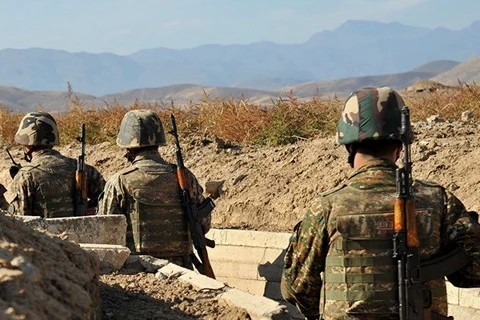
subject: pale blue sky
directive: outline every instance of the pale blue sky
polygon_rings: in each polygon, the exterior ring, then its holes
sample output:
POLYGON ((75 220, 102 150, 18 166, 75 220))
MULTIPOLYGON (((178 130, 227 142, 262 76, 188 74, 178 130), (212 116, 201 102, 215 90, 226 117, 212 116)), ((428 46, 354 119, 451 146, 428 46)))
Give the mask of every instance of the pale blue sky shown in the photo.
POLYGON ((473 20, 480 20, 480 1, 476 0, 0 0, 0 50, 7 48, 25 48, 38 47, 78 52, 129 54, 142 49, 161 47, 176 49, 192 48, 204 44, 246 44, 265 40, 284 44, 305 42, 315 33, 325 30, 333 30, 347 20, 372 20, 384 22, 397 21, 407 25, 433 28, 442 27, 456 30, 469 26, 473 20))

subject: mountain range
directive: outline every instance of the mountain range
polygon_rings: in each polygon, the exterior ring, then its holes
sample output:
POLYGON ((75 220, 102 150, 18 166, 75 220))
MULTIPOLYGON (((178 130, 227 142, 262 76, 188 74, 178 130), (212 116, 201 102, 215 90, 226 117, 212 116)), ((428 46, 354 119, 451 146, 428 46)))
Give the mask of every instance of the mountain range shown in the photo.
MULTIPOLYGON (((75 93, 85 106, 102 106, 106 103, 117 102, 122 105, 127 105, 137 101, 144 103, 160 103, 167 104, 174 102, 176 106, 192 102, 197 102, 208 96, 212 98, 224 98, 245 99, 252 103, 267 105, 280 97, 286 97, 291 93, 299 99, 311 99, 313 95, 345 97, 357 88, 368 86, 389 86, 399 90, 403 90, 426 79, 440 79, 445 84, 458 85, 459 79, 466 79, 470 82, 480 83, 480 55, 461 63, 448 60, 441 60, 431 62, 406 72, 394 74, 357 77, 301 83, 297 85, 284 87, 277 90, 268 91, 244 88, 224 87, 210 87, 192 84, 185 84, 154 88, 135 89, 98 97, 81 93, 75 93)), ((52 91, 31 91, 13 87, 0 86, 0 104, 8 109, 26 112, 40 108, 46 110, 65 110, 68 105, 68 92, 52 91)))
POLYGON ((461 30, 451 30, 444 28, 433 29, 403 25, 397 22, 385 23, 370 21, 347 21, 332 31, 324 31, 314 34, 307 42, 296 44, 279 44, 266 41, 244 45, 205 45, 189 49, 177 50, 161 48, 142 50, 130 55, 118 55, 110 53, 93 54, 84 52, 76 53, 41 48, 19 49, 5 49, 0 51, 0 85, 17 87, 28 90, 65 91, 67 81, 71 83, 76 91, 98 96, 134 89, 161 87, 188 83, 206 86, 253 88, 259 90, 273 90, 304 82, 396 73, 401 73, 432 61, 441 60, 463 61, 480 54, 480 21, 475 21, 461 30))
POLYGON ((75 53, 41 48, 0 50, 0 103, 10 108, 28 110, 40 105, 48 109, 64 109, 68 81, 81 100, 102 102, 115 99, 123 103, 130 103, 137 98, 143 101, 188 101, 200 98, 206 94, 215 96, 242 97, 259 102, 263 102, 286 95, 291 90, 300 97, 307 97, 317 93, 322 95, 347 94, 357 87, 368 85, 389 85, 396 88, 404 88, 419 79, 436 79, 441 82, 472 81, 478 74, 478 57, 480 53, 480 21, 475 21, 462 30, 436 29, 407 26, 397 22, 385 23, 370 21, 348 21, 332 31, 323 31, 312 36, 308 41, 298 44, 278 44, 266 41, 244 45, 204 45, 190 49, 178 50, 163 48, 142 50, 130 55, 75 53), (462 66, 467 60, 469 67, 462 66))

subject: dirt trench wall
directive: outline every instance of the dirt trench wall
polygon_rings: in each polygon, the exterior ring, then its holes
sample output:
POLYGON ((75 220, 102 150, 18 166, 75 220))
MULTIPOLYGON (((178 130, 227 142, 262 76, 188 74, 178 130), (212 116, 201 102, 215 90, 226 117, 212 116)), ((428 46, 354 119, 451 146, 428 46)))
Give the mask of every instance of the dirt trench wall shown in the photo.
POLYGON ((0 215, 0 319, 20 319, 51 320, 76 319, 95 320, 101 318, 98 280, 99 268, 98 261, 88 254, 77 245, 59 238, 53 238, 43 233, 32 230, 21 222, 10 217, 2 211, 0 215))
MULTIPOLYGON (((281 302, 280 287, 280 279, 283 266, 283 260, 291 233, 238 230, 213 229, 207 235, 216 242, 216 247, 208 251, 211 262, 218 279, 240 289, 276 300, 281 302)), ((455 287, 447 282, 447 290, 449 306, 449 314, 457 320, 480 320, 480 288, 464 289, 455 287)), ((288 308, 293 319, 304 319, 293 306, 284 302, 288 308)))
MULTIPOLYGON (((199 274, 195 271, 187 270, 165 260, 157 259, 148 256, 130 256, 130 250, 125 247, 126 220, 124 215, 110 215, 108 216, 97 216, 50 218, 46 219, 30 216, 10 216, 11 220, 20 225, 24 224, 35 230, 46 232, 78 243, 81 248, 93 254, 99 259, 100 273, 105 274, 120 270, 129 256, 133 261, 142 260, 141 264, 152 272, 159 268, 161 279, 170 277, 175 274, 181 274, 179 279, 186 282, 202 291, 217 290, 217 299, 230 306, 245 310, 251 320, 286 320, 291 318, 283 305, 259 292, 253 292, 236 288, 234 284, 226 286, 221 277, 215 280, 199 274), (128 251, 120 250, 123 248, 128 251)), ((278 250, 271 251, 270 257, 274 257, 278 250)), ((0 251, 0 263, 2 257, 0 251)), ((241 266, 239 270, 244 270, 241 266)))

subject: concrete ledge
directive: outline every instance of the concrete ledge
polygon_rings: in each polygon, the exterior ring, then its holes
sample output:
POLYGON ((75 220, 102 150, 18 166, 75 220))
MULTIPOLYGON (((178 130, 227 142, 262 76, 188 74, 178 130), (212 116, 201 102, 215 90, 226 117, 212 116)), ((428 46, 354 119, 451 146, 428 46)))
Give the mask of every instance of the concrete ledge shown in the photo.
POLYGON ((259 319, 263 320, 270 319, 288 319, 289 317, 285 311, 285 307, 273 300, 263 297, 256 296, 244 291, 237 289, 228 289, 225 293, 221 294, 219 298, 224 300, 232 304, 240 307, 246 310, 253 319, 259 319))
POLYGON ((459 305, 463 307, 480 309, 480 288, 462 288, 459 292, 459 305))
POLYGON ((480 320, 480 310, 478 309, 464 307, 456 305, 449 305, 449 316, 453 316, 455 320, 480 320))
POLYGON ((234 289, 227 286, 223 283, 217 280, 209 278, 194 271, 170 263, 156 272, 156 277, 162 279, 177 276, 180 280, 184 281, 201 290, 218 290, 217 299, 225 301, 228 304, 246 310, 250 316, 252 320, 286 319, 290 319, 286 307, 275 301, 264 297, 255 295, 238 289, 234 289))
POLYGON ((447 293, 447 297, 449 305, 450 304, 458 305, 460 301, 459 299, 460 289, 461 288, 454 287, 450 282, 446 281, 447 293))
POLYGON ((260 231, 238 230, 224 229, 211 229, 207 235, 207 237, 212 238, 219 245, 246 246, 253 244, 259 247, 270 248, 285 249, 288 244, 291 234, 287 233, 266 232, 260 231))
POLYGON ((127 224, 125 215, 100 215, 98 216, 68 217, 60 218, 51 218, 43 219, 39 217, 25 216, 11 216, 17 219, 24 221, 25 224, 37 230, 45 230, 51 233, 56 234, 68 233, 77 235, 79 243, 87 243, 108 244, 125 246, 126 242, 126 228, 127 224))
POLYGON ((100 269, 101 273, 109 273, 121 269, 127 259, 130 255, 130 250, 126 247, 118 245, 98 244, 80 244, 80 247, 86 251, 96 256, 100 261, 100 269))

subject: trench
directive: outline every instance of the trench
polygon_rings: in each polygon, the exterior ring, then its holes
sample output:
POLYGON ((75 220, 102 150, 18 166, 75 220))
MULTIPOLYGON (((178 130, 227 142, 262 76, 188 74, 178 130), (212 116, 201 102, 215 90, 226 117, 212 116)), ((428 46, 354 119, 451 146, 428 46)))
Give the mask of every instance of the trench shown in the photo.
MULTIPOLYGON (((260 315, 263 311, 263 307, 272 302, 277 302, 286 307, 288 314, 283 313, 274 318, 261 316, 257 319, 285 319, 285 315, 290 319, 304 319, 295 307, 283 301, 280 292, 280 281, 285 253, 291 233, 231 229, 214 229, 209 230, 207 237, 215 241, 215 247, 207 250, 214 272, 219 283, 227 283, 229 287, 251 294, 246 299, 242 297, 242 303, 259 306, 260 315)), ((45 230, 55 234, 65 233, 74 234, 79 243, 125 245, 126 218, 122 215, 112 215, 110 216, 96 216, 42 219, 38 217, 17 217, 32 227, 45 230)), ((449 306, 449 315, 457 319, 480 320, 480 288, 456 288, 447 282, 447 291, 449 306)))
POLYGON ((207 237, 215 241, 215 248, 208 250, 208 254, 217 279, 218 280, 226 283, 230 286, 247 292, 274 300, 285 306, 290 314, 291 319, 305 319, 293 305, 285 302, 282 298, 280 291, 280 280, 284 262, 285 251, 291 234, 288 233, 246 230, 224 229, 211 229, 207 235, 207 237))

